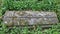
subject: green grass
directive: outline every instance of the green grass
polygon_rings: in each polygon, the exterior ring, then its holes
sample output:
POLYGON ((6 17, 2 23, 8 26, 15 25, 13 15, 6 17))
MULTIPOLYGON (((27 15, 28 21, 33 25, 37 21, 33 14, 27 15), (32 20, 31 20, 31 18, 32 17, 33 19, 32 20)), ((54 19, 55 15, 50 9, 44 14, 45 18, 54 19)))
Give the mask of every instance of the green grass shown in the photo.
POLYGON ((19 1, 15 0, 4 0, 4 4, 3 4, 5 9, 6 6, 6 9, 11 10, 53 10, 57 7, 55 1, 53 0, 40 0, 42 1, 36 0, 17 0, 19 1))
MULTIPOLYGON (((16 0, 18 1, 14 0, 16 1, 12 0, 3 0, 2 4, 3 3, 4 4, 0 5, 0 16, 4 16, 2 15, 4 14, 6 10, 28 10, 39 11, 43 10, 41 11, 50 11, 48 10, 56 12, 57 15, 60 22, 60 0, 16 0)), ((52 28, 46 29, 42 31, 40 30, 42 29, 39 25, 34 31, 34 29, 30 31, 30 29, 29 31, 26 25, 26 27, 22 29, 14 26, 13 28, 12 26, 12 29, 7 28, 5 24, 4 25, 1 18, 0 21, 0 34, 60 34, 60 24, 58 23, 57 25, 53 25, 52 28)), ((1 0, 0 0, 0 4, 1 4, 1 0)))

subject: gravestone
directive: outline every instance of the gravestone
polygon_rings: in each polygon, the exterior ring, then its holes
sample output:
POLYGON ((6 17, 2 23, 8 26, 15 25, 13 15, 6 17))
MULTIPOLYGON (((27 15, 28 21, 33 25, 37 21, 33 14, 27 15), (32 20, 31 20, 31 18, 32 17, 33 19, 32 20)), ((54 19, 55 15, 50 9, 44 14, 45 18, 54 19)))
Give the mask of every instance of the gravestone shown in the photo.
POLYGON ((37 11, 6 11, 3 18, 3 22, 8 26, 12 26, 12 25, 16 26, 23 25, 47 25, 45 26, 53 24, 57 24, 58 22, 57 16, 55 12, 49 12, 39 11, 41 12, 37 11))

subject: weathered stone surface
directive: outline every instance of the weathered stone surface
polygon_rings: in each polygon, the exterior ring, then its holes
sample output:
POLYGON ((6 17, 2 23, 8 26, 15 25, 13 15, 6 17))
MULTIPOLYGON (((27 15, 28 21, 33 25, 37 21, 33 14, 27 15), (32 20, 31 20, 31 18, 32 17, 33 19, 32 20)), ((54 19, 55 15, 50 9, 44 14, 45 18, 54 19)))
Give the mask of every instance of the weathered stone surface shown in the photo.
POLYGON ((16 25, 32 25, 45 24, 54 24, 58 23, 57 15, 53 12, 45 12, 33 11, 6 11, 6 12, 3 18, 3 22, 9 26, 16 25))

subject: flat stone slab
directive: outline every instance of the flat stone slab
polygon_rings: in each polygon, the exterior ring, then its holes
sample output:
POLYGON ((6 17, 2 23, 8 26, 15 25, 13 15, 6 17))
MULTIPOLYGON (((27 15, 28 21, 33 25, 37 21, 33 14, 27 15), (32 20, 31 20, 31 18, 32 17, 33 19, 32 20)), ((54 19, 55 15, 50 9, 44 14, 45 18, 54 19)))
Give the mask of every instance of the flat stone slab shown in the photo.
POLYGON ((49 24, 54 24, 58 23, 58 21, 57 16, 55 12, 49 12, 39 11, 41 12, 37 11, 6 11, 5 15, 4 13, 3 21, 6 25, 10 26, 15 25, 36 25, 49 24))

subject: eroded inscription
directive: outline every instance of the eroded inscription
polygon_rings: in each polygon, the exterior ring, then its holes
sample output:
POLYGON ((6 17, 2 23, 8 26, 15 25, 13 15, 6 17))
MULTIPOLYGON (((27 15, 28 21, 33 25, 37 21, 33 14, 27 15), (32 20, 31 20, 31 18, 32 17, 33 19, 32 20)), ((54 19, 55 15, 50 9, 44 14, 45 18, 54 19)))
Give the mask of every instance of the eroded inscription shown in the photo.
POLYGON ((41 11, 43 12, 35 11, 6 11, 6 13, 5 13, 3 18, 3 22, 9 26, 16 25, 32 25, 45 24, 54 24, 58 23, 58 21, 56 13, 52 12, 47 12, 41 11))

